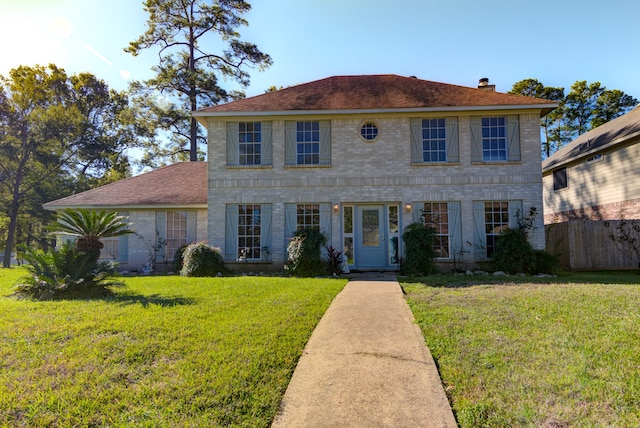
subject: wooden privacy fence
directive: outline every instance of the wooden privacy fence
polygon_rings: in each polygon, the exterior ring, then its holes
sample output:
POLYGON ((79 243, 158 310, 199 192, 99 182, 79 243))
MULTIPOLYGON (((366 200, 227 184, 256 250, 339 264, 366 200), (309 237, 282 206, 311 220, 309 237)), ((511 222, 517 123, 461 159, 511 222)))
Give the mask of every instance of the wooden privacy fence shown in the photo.
MULTIPOLYGON (((638 263, 633 252, 628 249, 623 250, 622 244, 614 242, 609 235, 616 233, 621 220, 608 221, 576 220, 572 221, 545 225, 546 241, 546 248, 548 252, 560 255, 560 264, 564 269, 573 270, 620 269, 638 269, 638 263)), ((635 239, 640 239, 637 235, 635 239)))

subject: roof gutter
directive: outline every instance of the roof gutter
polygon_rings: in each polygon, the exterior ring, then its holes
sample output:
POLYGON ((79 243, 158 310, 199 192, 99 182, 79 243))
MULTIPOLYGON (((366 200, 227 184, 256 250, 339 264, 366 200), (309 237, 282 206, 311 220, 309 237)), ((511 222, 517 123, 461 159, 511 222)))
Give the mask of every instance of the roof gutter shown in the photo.
POLYGON ((192 116, 202 124, 206 126, 206 117, 212 117, 226 118, 235 117, 253 117, 276 116, 303 116, 336 115, 371 114, 410 114, 444 112, 480 112, 498 110, 527 110, 531 109, 540 110, 540 117, 543 117, 554 109, 558 107, 558 103, 548 103, 543 104, 509 105, 474 106, 466 107, 456 106, 434 107, 422 107, 387 109, 347 109, 325 110, 287 110, 265 111, 227 111, 213 112, 201 110, 192 112, 192 116))

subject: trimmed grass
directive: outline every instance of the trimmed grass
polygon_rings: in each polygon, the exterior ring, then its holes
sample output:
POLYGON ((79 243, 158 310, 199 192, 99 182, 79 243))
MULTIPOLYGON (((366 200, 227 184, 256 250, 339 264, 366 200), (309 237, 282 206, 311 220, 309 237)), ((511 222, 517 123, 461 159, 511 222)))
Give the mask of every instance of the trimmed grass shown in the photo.
POLYGON ((138 277, 124 279, 127 285, 115 298, 37 302, 6 297, 17 279, 25 273, 19 269, 0 269, 0 426, 236 426, 267 427, 274 417, 299 357, 312 331, 330 303, 347 282, 342 280, 243 277, 227 278, 138 277))
POLYGON ((640 426, 640 278, 636 273, 600 272, 594 273, 566 274, 558 278, 536 279, 528 278, 506 279, 443 276, 423 278, 419 282, 403 283, 409 302, 435 360, 460 427, 506 427, 529 426, 558 427, 581 426, 640 426))

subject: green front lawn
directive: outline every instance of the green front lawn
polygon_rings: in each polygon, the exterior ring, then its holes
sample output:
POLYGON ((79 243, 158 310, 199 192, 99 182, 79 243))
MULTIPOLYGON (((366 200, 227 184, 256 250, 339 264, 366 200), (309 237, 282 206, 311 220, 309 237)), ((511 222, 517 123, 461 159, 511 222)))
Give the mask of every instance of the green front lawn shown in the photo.
POLYGON ((19 269, 0 269, 0 426, 236 426, 267 427, 274 416, 299 357, 312 331, 330 303, 347 281, 340 280, 243 277, 233 278, 138 277, 125 279, 127 286, 114 298, 37 302, 7 297, 16 279, 25 273, 19 269))
POLYGON ((424 278, 422 282, 403 283, 409 302, 439 368, 444 385, 460 427, 507 427, 640 426, 640 277, 634 273, 607 273, 565 274, 559 278, 539 279, 518 278, 516 282, 506 283, 493 277, 473 278, 447 276, 424 278))

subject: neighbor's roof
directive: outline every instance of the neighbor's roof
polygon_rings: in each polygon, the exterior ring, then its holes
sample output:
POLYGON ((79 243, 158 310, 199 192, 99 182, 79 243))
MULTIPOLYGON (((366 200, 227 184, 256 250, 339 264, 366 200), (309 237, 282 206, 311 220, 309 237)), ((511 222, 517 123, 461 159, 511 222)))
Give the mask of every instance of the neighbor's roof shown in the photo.
POLYGON ((504 108, 540 108, 542 116, 558 106, 558 104, 548 100, 496 92, 486 90, 424 80, 413 77, 406 77, 395 75, 358 75, 354 76, 336 76, 294 86, 260 95, 202 109, 193 113, 195 117, 210 116, 226 116, 241 113, 301 113, 335 111, 344 112, 355 111, 426 110, 446 110, 504 108))
POLYGON ((156 170, 106 185, 44 204, 44 208, 51 210, 61 209, 69 207, 74 208, 111 208, 157 206, 207 206, 207 162, 183 162, 164 167, 156 170))
POLYGON ((542 163, 543 172, 556 168, 577 159, 584 157, 608 147, 623 143, 635 137, 640 137, 640 104, 627 113, 581 135, 560 149, 542 163))

